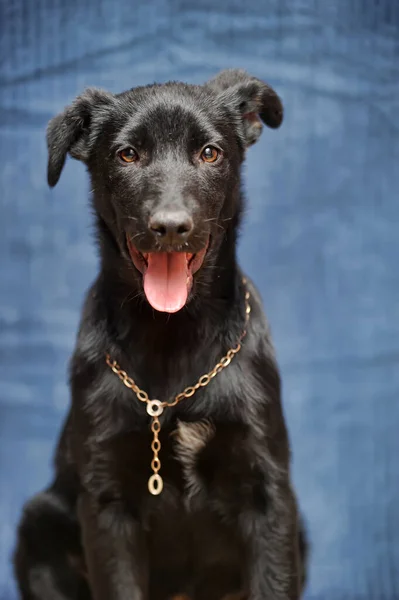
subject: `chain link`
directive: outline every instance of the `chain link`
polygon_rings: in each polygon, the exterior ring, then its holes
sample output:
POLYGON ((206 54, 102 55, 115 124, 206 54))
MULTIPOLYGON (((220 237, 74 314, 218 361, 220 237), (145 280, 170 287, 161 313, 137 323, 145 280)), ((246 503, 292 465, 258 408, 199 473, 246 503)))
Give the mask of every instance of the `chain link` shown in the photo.
MULTIPOLYGON (((247 333, 246 329, 249 319, 251 311, 250 301, 250 295, 247 290, 245 293, 245 327, 236 346, 227 352, 214 367, 211 371, 201 376, 194 385, 186 387, 183 391, 176 395, 173 401, 169 402, 164 401, 162 402, 151 400, 146 392, 140 388, 136 383, 119 365, 114 359, 113 361, 108 353, 106 356, 106 363, 119 378, 127 388, 131 389, 135 394, 138 400, 147 404, 147 413, 149 404, 155 402, 159 405, 158 414, 162 413, 164 408, 175 406, 184 399, 192 397, 200 387, 204 387, 208 385, 214 377, 230 364, 235 355, 241 350, 243 340, 247 333)), ((158 495, 162 492, 163 486, 163 481, 159 473, 161 466, 161 462, 158 455, 161 449, 161 443, 159 439, 159 433, 161 429, 161 425, 158 416, 152 416, 151 430, 153 434, 153 439, 151 445, 151 449, 153 453, 153 458, 151 462, 151 468, 153 473, 148 482, 148 487, 151 494, 158 495)), ((242 283, 246 284, 245 278, 242 283)))

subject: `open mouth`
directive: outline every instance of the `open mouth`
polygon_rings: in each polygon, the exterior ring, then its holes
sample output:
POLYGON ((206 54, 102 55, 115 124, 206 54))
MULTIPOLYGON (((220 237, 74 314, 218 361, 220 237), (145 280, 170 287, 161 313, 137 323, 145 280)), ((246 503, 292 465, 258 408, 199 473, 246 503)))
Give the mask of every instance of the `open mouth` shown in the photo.
POLYGON ((180 252, 159 252, 141 253, 127 237, 127 244, 132 261, 137 270, 143 274, 144 290, 147 300, 154 309, 161 312, 174 313, 182 309, 185 305, 193 283, 193 276, 202 266, 209 244, 209 240, 204 248, 195 254, 180 252))

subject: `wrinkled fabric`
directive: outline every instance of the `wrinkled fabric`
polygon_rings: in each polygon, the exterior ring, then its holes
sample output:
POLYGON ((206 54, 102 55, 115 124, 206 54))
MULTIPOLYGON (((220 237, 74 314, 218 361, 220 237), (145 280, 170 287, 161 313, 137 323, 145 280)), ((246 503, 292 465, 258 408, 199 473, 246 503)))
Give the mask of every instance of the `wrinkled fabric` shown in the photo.
POLYGON ((83 165, 69 159, 58 186, 51 192, 46 185, 46 122, 87 86, 94 85, 116 92, 141 84, 179 79, 198 84, 225 67, 241 67, 272 84, 284 100, 287 115, 280 131, 265 130, 259 143, 249 151, 245 172, 248 207, 239 248, 240 260, 261 291, 272 328, 283 377, 284 405, 292 441, 294 480, 313 544, 307 600, 399 600, 399 301, 398 259, 399 255, 399 3, 395 0, 268 0, 227 0, 194 2, 190 0, 115 2, 111 0, 0 0, 0 250, 0 600, 17 599, 9 561, 23 501, 49 483, 53 448, 68 405, 67 364, 74 342, 83 296, 98 267, 87 198, 90 185, 83 165))

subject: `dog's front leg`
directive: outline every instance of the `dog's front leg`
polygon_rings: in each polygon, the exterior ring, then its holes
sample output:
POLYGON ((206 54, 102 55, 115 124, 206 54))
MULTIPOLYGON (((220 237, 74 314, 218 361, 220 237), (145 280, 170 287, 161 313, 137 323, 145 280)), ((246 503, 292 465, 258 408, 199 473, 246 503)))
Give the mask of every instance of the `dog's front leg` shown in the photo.
POLYGON ((249 600, 299 600, 301 596, 302 580, 302 565, 299 553, 298 520, 296 504, 290 489, 280 490, 268 494, 267 507, 265 511, 256 510, 248 511, 242 515, 242 523, 244 535, 247 540, 250 550, 249 579, 249 600))
POLYGON ((148 578, 145 543, 138 523, 118 506, 113 504, 100 508, 94 498, 85 492, 79 499, 79 518, 82 530, 84 548, 89 580, 94 600, 147 600, 148 578))

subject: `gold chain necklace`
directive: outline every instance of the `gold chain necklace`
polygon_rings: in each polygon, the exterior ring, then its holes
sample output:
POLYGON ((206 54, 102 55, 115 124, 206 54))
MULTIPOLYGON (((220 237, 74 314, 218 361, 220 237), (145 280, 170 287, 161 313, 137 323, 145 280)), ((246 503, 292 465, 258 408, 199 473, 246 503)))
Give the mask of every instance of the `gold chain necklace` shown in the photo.
POLYGON ((250 295, 247 290, 245 293, 245 326, 236 346, 228 351, 220 360, 211 371, 201 376, 195 385, 187 387, 184 391, 176 395, 173 401, 169 402, 162 401, 155 399, 151 400, 146 392, 138 387, 134 380, 122 369, 116 361, 111 360, 110 355, 106 354, 106 363, 119 378, 127 388, 131 389, 136 395, 138 400, 146 404, 146 411, 152 417, 151 428, 153 435, 153 439, 151 445, 153 456, 151 463, 152 474, 148 481, 148 486, 149 492, 153 495, 159 495, 163 489, 163 480, 159 473, 161 467, 161 463, 158 455, 161 448, 159 437, 161 426, 159 419, 165 408, 175 406, 184 399, 193 396, 199 388, 207 386, 215 376, 228 366, 233 358, 241 349, 241 343, 246 334, 246 329, 251 309, 249 301, 250 295))

